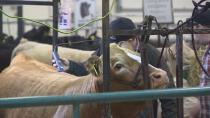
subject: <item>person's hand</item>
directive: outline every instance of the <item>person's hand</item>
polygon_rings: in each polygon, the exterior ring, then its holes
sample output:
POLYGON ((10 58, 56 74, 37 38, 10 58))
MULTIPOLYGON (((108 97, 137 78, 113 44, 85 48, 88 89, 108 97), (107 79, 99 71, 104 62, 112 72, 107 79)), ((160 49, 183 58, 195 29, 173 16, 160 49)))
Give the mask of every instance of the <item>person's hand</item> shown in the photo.
POLYGON ((58 52, 53 52, 52 59, 52 65, 56 68, 58 72, 63 72, 64 70, 63 65, 62 67, 62 63, 60 59, 58 54, 56 53, 58 52))
MULTIPOLYGON (((63 71, 65 71, 69 69, 69 61, 68 60, 64 58, 61 58, 60 57, 59 62, 62 66, 63 67, 63 71)), ((56 68, 57 70, 58 66, 56 62, 55 59, 52 59, 52 66, 56 68)))

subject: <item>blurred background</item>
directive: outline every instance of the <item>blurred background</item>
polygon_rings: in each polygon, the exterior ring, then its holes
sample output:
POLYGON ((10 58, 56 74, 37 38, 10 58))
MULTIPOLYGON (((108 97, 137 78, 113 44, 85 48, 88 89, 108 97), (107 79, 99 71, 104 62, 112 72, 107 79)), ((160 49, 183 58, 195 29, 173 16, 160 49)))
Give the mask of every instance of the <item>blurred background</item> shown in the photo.
MULTIPOLYGON (((110 19, 111 20, 118 17, 127 17, 132 19, 136 24, 140 24, 142 22, 144 15, 144 4, 143 6, 144 1, 142 0, 116 0, 114 7, 111 12, 110 19)), ((187 18, 191 17, 193 7, 192 0, 171 0, 171 6, 169 6, 169 10, 170 8, 172 11, 173 22, 162 24, 162 26, 168 27, 172 27, 176 26, 177 22, 181 20, 185 21, 187 18)), ((61 0, 60 8, 61 7, 66 8, 70 10, 70 14, 69 17, 71 24, 70 23, 71 28, 74 28, 79 25, 76 18, 75 20, 76 14, 78 14, 78 5, 76 5, 78 1, 89 1, 95 3, 91 5, 92 10, 93 18, 101 17, 102 13, 102 0, 61 0), (61 2, 65 2, 64 4, 61 2)), ((23 17, 29 18, 35 20, 36 20, 52 25, 52 7, 50 6, 42 6, 24 5, 23 8, 23 17)), ((7 17, 3 15, 3 32, 7 34, 11 35, 15 37, 17 36, 17 19, 12 19, 7 17)), ((87 35, 87 30, 97 30, 97 35, 101 37, 101 21, 100 21, 93 23, 92 27, 86 28, 83 29, 78 32, 80 35, 87 35)), ((3 11, 12 16, 16 16, 17 14, 17 5, 3 5, 3 11)), ((23 22, 25 23, 24 30, 25 32, 31 29, 32 27, 36 27, 40 25, 32 22, 26 21, 23 22)), ((51 1, 49 0, 32 0, 35 1, 51 1)), ((112 1, 113 0, 110 0, 110 6, 111 8, 112 1)), ((186 34, 186 39, 187 41, 188 37, 186 34)), ((60 33, 59 33, 59 35, 65 35, 60 33)), ((158 1, 162 1, 160 0, 155 0, 158 1)), ((173 40, 173 35, 172 38, 173 40)))

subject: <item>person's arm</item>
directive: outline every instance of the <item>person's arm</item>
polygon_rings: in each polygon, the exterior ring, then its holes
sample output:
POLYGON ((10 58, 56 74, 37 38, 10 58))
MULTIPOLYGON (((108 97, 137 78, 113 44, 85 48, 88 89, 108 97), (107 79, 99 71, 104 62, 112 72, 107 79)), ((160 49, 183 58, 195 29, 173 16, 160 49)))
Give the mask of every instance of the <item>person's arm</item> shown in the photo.
POLYGON ((80 63, 69 60, 69 68, 64 72, 70 73, 68 74, 72 74, 78 76, 84 76, 89 74, 89 73, 86 69, 83 63, 80 63))
MULTIPOLYGON (((84 76, 89 74, 89 73, 86 69, 85 65, 82 63, 72 61, 67 59, 61 58, 60 59, 61 65, 63 66, 64 70, 64 72, 74 75, 79 76, 84 76)), ((52 65, 56 68, 58 66, 55 60, 53 59, 52 61, 52 65)))

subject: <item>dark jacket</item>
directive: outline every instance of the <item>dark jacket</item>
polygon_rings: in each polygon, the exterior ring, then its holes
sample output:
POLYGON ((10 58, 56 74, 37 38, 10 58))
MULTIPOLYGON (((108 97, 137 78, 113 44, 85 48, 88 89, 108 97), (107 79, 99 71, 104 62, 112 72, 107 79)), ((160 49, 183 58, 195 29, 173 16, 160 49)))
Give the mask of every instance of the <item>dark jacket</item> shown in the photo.
POLYGON ((69 61, 69 68, 64 72, 66 72, 70 74, 72 74, 78 76, 84 76, 89 74, 89 73, 86 69, 84 65, 85 64, 75 62, 70 60, 69 61))

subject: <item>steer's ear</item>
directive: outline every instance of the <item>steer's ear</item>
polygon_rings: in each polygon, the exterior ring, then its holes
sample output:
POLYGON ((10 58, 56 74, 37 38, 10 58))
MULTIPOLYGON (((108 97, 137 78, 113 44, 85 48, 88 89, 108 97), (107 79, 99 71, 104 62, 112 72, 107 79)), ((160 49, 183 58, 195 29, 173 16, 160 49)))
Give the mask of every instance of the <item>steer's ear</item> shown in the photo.
POLYGON ((100 72, 101 74, 100 69, 101 61, 99 57, 95 55, 93 55, 84 63, 88 71, 96 76, 100 76, 100 72))

